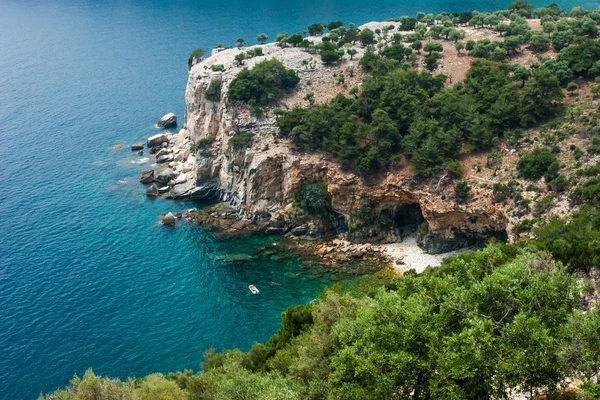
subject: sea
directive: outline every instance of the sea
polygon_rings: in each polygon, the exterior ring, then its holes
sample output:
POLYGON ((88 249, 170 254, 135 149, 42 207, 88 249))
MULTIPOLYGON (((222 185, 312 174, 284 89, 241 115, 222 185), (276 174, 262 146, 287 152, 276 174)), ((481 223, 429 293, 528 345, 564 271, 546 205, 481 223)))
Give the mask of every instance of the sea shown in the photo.
MULTIPOLYGON (((258 249, 274 249, 283 245, 278 237, 223 238, 184 222, 170 228, 159 225, 159 213, 204 206, 200 204, 147 198, 137 176, 153 162, 146 155, 138 156, 127 147, 156 133, 155 122, 166 112, 175 112, 183 122, 188 55, 199 46, 209 50, 220 43, 233 46, 239 36, 252 45, 261 32, 272 38, 280 31, 298 32, 315 22, 337 20, 358 24, 426 12, 475 10, 488 11, 507 7, 507 2, 494 0, 470 1, 317 0, 289 1, 259 0, 199 1, 183 0, 0 0, 0 400, 29 399, 67 385, 75 373, 81 375, 90 367, 96 373, 116 378, 198 368, 206 349, 240 348, 247 351, 255 341, 266 341, 280 326, 280 313, 289 305, 311 302, 325 286, 341 278, 307 268, 305 260, 294 254, 257 255, 258 249), (254 283, 262 293, 254 297, 247 288, 254 283), (120 141, 127 145, 122 149, 111 149, 120 141)), ((564 1, 557 1, 564 8, 580 5, 594 9, 600 1, 564 1)))

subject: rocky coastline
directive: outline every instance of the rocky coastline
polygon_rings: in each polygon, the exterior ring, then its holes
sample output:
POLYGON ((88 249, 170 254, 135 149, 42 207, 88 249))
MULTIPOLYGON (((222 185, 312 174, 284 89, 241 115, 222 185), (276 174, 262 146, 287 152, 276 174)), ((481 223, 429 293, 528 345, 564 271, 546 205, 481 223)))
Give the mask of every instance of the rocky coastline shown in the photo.
MULTIPOLYGON (((324 102, 328 96, 348 90, 345 86, 330 88, 328 82, 332 73, 353 71, 360 80, 358 60, 346 60, 336 67, 315 65, 309 69, 300 67, 301 61, 311 56, 303 49, 291 47, 283 48, 274 43, 261 46, 265 57, 249 57, 242 66, 234 60, 240 49, 217 51, 191 68, 186 91, 185 125, 176 133, 163 132, 148 138, 147 147, 160 167, 142 172, 140 182, 148 185, 147 195, 179 200, 188 199, 218 204, 189 214, 190 221, 221 232, 279 234, 306 239, 346 240, 355 245, 396 243, 411 235, 416 238, 419 246, 429 253, 441 253, 483 244, 492 236, 505 241, 510 221, 503 209, 492 202, 491 189, 475 186, 468 204, 457 201, 449 179, 433 182, 420 180, 413 175, 405 160, 386 173, 367 178, 345 170, 328 156, 295 152, 278 135, 274 107, 266 107, 262 116, 256 116, 250 107, 238 104, 233 106, 227 102, 227 90, 230 83, 244 67, 250 68, 266 58, 276 58, 289 68, 294 68, 301 77, 298 92, 313 91, 324 102), (310 215, 298 207, 294 197, 304 181, 321 182, 326 186, 329 205, 325 215, 310 215), (241 131, 252 133, 249 143, 242 148, 230 146, 229 140, 241 131), (207 98, 206 90, 216 83, 220 85, 221 91, 217 100, 207 98), (211 65, 224 65, 224 71, 213 72, 211 65)), ((291 92, 278 101, 287 108, 305 104, 300 94, 291 92)))

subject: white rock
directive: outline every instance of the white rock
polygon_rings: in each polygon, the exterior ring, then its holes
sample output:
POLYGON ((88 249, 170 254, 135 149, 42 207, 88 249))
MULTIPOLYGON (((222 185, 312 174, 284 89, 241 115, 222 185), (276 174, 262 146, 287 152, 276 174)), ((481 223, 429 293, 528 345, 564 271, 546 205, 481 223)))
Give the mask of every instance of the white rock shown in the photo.
POLYGON ((149 148, 152 147, 158 146, 168 141, 167 135, 163 134, 157 134, 148 138, 147 143, 149 148))

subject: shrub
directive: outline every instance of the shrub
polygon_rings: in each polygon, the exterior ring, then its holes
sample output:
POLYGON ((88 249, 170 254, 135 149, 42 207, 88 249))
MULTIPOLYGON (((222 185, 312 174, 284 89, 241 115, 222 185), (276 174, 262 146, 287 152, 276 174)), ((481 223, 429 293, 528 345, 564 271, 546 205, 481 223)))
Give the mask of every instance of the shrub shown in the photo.
POLYGON ((241 71, 236 78, 232 81, 228 91, 229 100, 234 101, 241 101, 253 105, 264 105, 275 98, 279 94, 281 90, 286 90, 295 87, 299 81, 299 78, 293 70, 285 68, 281 62, 274 59, 259 62, 252 70, 246 68, 241 71))
POLYGON ((456 184, 454 189, 455 191, 456 196, 458 200, 463 201, 467 198, 471 188, 466 182, 462 181, 461 181, 456 184))
POLYGON ((202 59, 205 53, 205 50, 201 48, 198 48, 191 53, 188 59, 188 68, 190 68, 192 67, 193 59, 195 58, 198 60, 202 59))
POLYGON ((537 148, 529 153, 525 153, 519 160, 517 167, 521 176, 526 179, 530 179, 537 180, 544 176, 549 180, 555 176, 558 171, 559 167, 558 161, 556 155, 546 148, 537 148))
POLYGON ((244 132, 246 133, 241 133, 229 139, 228 144, 233 148, 237 150, 246 148, 250 146, 252 142, 252 138, 254 134, 250 132, 244 132))
POLYGON ((499 202, 504 201, 507 197, 510 191, 508 187, 508 186, 505 185, 501 183, 495 183, 493 186, 493 199, 495 202, 499 202))
POLYGON ((558 175, 557 177, 548 183, 548 187, 552 190, 556 192, 563 192, 569 188, 569 182, 568 178, 564 175, 558 175))
POLYGON ((532 228, 536 221, 535 219, 530 219, 524 218, 515 229, 515 234, 519 234, 523 232, 527 232, 531 231, 532 228))
POLYGON ((225 69, 224 65, 222 64, 214 64, 211 66, 211 70, 215 72, 217 72, 224 71, 225 69))
POLYGON ((205 98, 208 100, 216 102, 220 101, 221 97, 221 92, 222 82, 220 79, 216 79, 212 81, 211 82, 208 88, 206 89, 205 94, 205 98))
POLYGON ((550 195, 545 196, 535 204, 535 215, 538 216, 542 215, 548 211, 555 196, 554 194, 550 194, 550 195))
POLYGON ((214 137, 208 137, 200 139, 196 142, 196 147, 199 148, 205 148, 209 147, 215 142, 216 138, 214 137))
POLYGON ((329 199, 326 185, 322 182, 312 182, 307 180, 303 180, 300 187, 295 196, 296 202, 304 209, 313 213, 320 214, 326 211, 329 205, 329 199))

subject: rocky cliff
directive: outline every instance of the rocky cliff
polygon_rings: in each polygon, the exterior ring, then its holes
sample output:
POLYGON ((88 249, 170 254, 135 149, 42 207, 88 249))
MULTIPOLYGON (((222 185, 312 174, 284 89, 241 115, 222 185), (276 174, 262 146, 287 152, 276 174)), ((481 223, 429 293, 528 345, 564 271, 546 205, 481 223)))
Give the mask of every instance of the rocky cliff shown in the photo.
POLYGON ((274 57, 283 62, 286 67, 297 70, 301 79, 298 90, 279 100, 279 107, 289 107, 303 102, 302 97, 309 92, 314 92, 318 101, 324 101, 340 92, 345 93, 352 84, 338 85, 330 76, 340 71, 360 83, 360 70, 356 61, 347 60, 334 67, 325 67, 316 62, 309 68, 302 67, 300 62, 313 56, 302 49, 269 44, 262 46, 264 57, 252 57, 242 66, 236 64, 234 57, 240 50, 230 49, 217 52, 191 68, 187 85, 185 125, 179 135, 182 143, 195 142, 195 180, 173 190, 173 197, 189 197, 201 199, 217 199, 232 204, 241 219, 248 220, 271 232, 290 232, 300 235, 329 235, 344 234, 356 241, 396 241, 409 232, 418 231, 420 243, 431 251, 443 251, 472 244, 493 236, 504 236, 508 221, 503 211, 495 207, 490 200, 489 191, 475 189, 465 205, 455 201, 450 179, 423 182, 415 180, 405 159, 389 172, 367 179, 345 170, 326 156, 294 152, 279 135, 271 109, 258 119, 253 115, 252 110, 241 105, 227 106, 227 86, 243 67, 251 67, 264 59, 274 57), (331 202, 327 213, 316 217, 298 209, 294 202, 295 195, 304 180, 324 182, 331 202), (251 142, 246 146, 231 147, 229 140, 241 132, 252 132, 251 142), (212 100, 207 99, 206 92, 210 86, 220 87, 220 96, 211 95, 212 100), (222 64, 225 71, 213 72, 211 65, 222 64))

